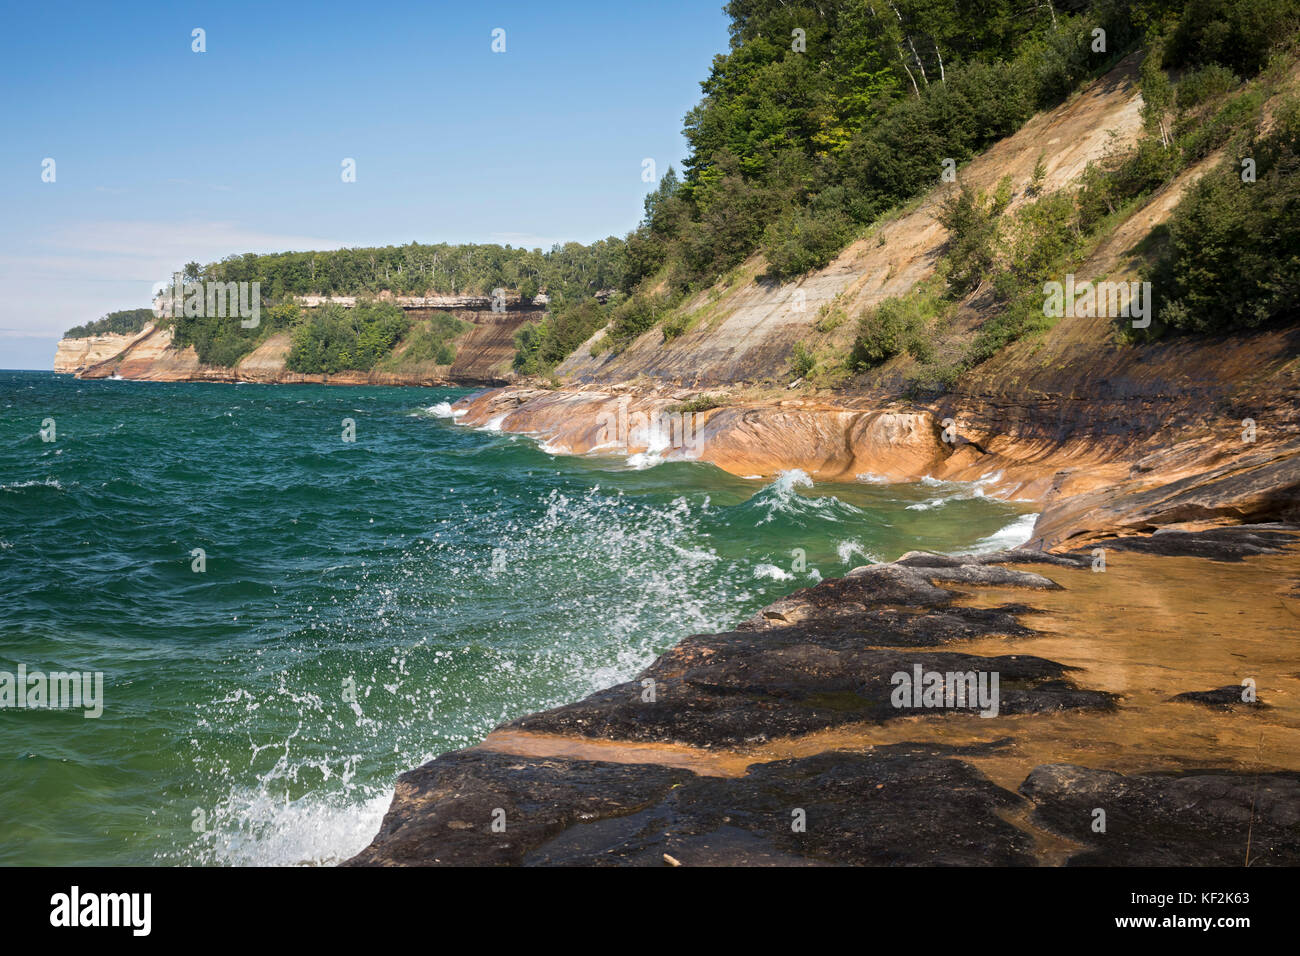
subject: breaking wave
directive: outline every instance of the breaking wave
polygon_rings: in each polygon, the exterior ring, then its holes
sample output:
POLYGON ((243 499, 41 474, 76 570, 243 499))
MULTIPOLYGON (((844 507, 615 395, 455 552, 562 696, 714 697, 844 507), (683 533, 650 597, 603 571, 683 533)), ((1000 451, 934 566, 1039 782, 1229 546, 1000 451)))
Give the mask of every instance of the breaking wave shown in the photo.
POLYGON ((814 483, 807 473, 798 468, 782 472, 771 482, 754 495, 746 504, 747 509, 757 513, 757 525, 764 525, 780 519, 802 525, 809 525, 824 521, 841 522, 867 517, 863 510, 831 494, 807 495, 798 493, 800 488, 813 489, 814 483))
POLYGON ((968 553, 989 553, 1018 547, 1030 539, 1038 516, 1036 513, 1022 515, 1001 529, 979 540, 972 548, 968 549, 968 553))
POLYGON ((451 403, 447 402, 439 402, 427 407, 424 411, 433 417, 443 419, 458 419, 466 414, 467 410, 453 408, 451 403))

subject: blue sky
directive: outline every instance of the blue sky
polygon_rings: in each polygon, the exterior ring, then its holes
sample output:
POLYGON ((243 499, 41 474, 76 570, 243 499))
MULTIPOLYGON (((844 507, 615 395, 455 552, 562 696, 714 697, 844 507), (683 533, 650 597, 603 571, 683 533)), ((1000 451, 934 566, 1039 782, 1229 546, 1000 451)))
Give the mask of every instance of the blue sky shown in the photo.
POLYGON ((726 50, 728 34, 721 0, 660 0, 656 2, 402 3, 101 3, 9 5, 0 45, 0 210, 0 368, 49 368, 61 331, 115 309, 146 306, 152 286, 191 258, 205 263, 233 253, 429 241, 496 242, 531 246, 625 234, 641 215, 643 158, 653 158, 660 174, 686 154, 681 118, 696 102, 713 56, 726 50), (356 183, 341 182, 343 159, 356 159, 356 183), (207 52, 191 51, 193 28, 205 29, 207 52), (41 182, 44 159, 55 160, 55 183, 41 182), (495 28, 505 29, 505 53, 490 49, 495 28))

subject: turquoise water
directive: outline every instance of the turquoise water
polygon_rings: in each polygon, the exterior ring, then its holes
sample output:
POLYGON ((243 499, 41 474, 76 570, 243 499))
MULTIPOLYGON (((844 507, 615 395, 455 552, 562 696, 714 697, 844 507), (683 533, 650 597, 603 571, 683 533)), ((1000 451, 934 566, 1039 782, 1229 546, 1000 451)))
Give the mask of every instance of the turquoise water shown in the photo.
POLYGON ((444 751, 478 742, 497 724, 630 677, 683 635, 728 627, 782 594, 913 548, 954 551, 1013 544, 1027 535, 1025 509, 956 485, 812 484, 796 473, 768 482, 735 478, 705 464, 670 463, 636 471, 620 458, 552 457, 527 438, 462 428, 440 414, 465 390, 79 381, 50 373, 0 373, 0 670, 103 672, 103 716, 87 719, 83 709, 0 708, 0 864, 304 864, 334 862, 364 847, 378 826, 396 775, 444 751), (342 441, 344 418, 355 420, 356 442, 342 441), (206 569, 194 571, 193 549, 206 552, 206 569), (795 549, 806 551, 806 569, 796 570, 795 549), (39 434, 52 417, 53 442, 39 434))

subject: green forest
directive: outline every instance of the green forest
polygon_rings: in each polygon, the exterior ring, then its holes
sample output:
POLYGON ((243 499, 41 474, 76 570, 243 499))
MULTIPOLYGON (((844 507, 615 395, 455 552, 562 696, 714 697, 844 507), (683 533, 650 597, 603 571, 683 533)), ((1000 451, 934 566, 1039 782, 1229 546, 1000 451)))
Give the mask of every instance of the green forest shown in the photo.
POLYGON ((513 290, 529 299, 544 290, 553 297, 580 299, 620 286, 625 272, 623 241, 612 237, 587 245, 575 242, 557 245, 548 251, 490 244, 419 244, 313 252, 236 255, 203 267, 193 263, 186 268, 200 278, 221 281, 261 281, 263 295, 277 301, 288 295, 362 295, 387 290, 400 295, 453 294, 487 295, 497 287, 513 290))
POLYGON ((287 368, 304 373, 334 373, 345 369, 366 372, 400 343, 408 362, 423 354, 428 362, 450 366, 455 354, 451 341, 465 325, 448 314, 439 314, 432 323, 407 323, 399 307, 373 302, 373 294, 385 290, 401 295, 453 294, 488 295, 503 287, 529 300, 544 290, 558 311, 569 305, 595 305, 595 295, 618 290, 623 274, 624 241, 612 238, 587 245, 569 243, 544 251, 493 245, 408 245, 318 252, 236 255, 212 264, 187 263, 182 273, 186 281, 259 282, 263 305, 260 325, 250 330, 224 317, 180 315, 159 320, 172 326, 177 346, 194 346, 202 363, 231 367, 273 333, 293 329, 294 337, 287 368), (361 301, 355 311, 336 306, 302 310, 293 302, 293 295, 357 295, 361 301))
POLYGON ((99 319, 71 328, 64 333, 65 338, 86 338, 94 335, 107 334, 133 334, 142 330, 154 317, 151 309, 143 308, 111 312, 99 319))
MULTIPOLYGON (((852 376, 905 351, 917 358, 929 386, 941 388, 1012 341, 1043 327, 1040 282, 1079 260, 1120 215, 1212 151, 1230 145, 1233 158, 1192 190, 1146 250, 1160 311, 1148 336, 1258 325, 1294 312, 1300 261, 1296 106, 1284 106, 1266 128, 1261 108, 1295 64, 1300 26, 1300 0, 835 0, 731 0, 729 50, 713 58, 698 103, 683 119, 690 154, 645 197, 643 220, 627 237, 527 251, 506 246, 437 244, 237 256, 186 271, 198 278, 259 282, 274 315, 256 332, 177 318, 177 340, 226 365, 274 328, 296 327, 293 360, 303 370, 323 371, 339 362, 368 362, 407 332, 372 317, 300 316, 286 301, 293 294, 486 293, 497 287, 551 298, 548 316, 518 331, 516 367, 520 372, 545 375, 598 329, 607 328, 599 347, 617 351, 659 324, 666 341, 684 330, 686 319, 673 310, 756 253, 763 254, 763 281, 787 280, 823 266, 890 212, 938 184, 944 160, 963 163, 1140 49, 1144 136, 1089 168, 1077 188, 1043 195, 1008 216, 1006 196, 953 191, 941 214, 951 237, 938 280, 855 320, 859 338, 835 373, 852 376), (1000 309, 962 355, 936 356, 932 332, 962 296, 989 282, 1000 309), (1256 165, 1247 190, 1236 157, 1248 155, 1256 165)), ((824 362, 801 348, 791 365, 811 375, 824 362)), ((447 341, 420 344, 436 353, 447 341)))

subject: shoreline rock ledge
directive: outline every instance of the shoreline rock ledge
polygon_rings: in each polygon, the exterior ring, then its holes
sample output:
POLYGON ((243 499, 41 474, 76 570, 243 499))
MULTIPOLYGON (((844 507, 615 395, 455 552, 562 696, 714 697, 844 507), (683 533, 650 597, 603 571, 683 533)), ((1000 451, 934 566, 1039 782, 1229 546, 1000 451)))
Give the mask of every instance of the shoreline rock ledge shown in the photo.
POLYGON ((1201 691, 1228 692, 1203 676, 1242 656, 1257 674, 1261 699, 1296 701, 1300 685, 1294 654, 1287 672, 1244 627, 1243 608, 1268 606, 1281 620, 1300 611, 1300 526, 1276 523, 1103 540, 1112 551, 1104 574, 1095 573, 1089 547, 1064 554, 1022 549, 959 558, 913 552, 892 563, 867 566, 783 598, 726 633, 687 636, 633 680, 500 727, 479 746, 443 755, 401 776, 378 834, 348 865, 1300 865, 1300 754, 1274 742, 1295 739, 1300 710, 1295 703, 1265 707, 1207 707, 1195 700, 1201 691), (916 708, 899 705, 895 676, 914 671, 998 676, 997 716, 952 701, 916 708), (1213 591, 1220 575, 1225 599, 1185 609, 1185 631, 1135 620, 1144 594, 1154 609, 1189 591, 1213 591), (1072 637, 1076 609, 1091 629, 1072 637))

